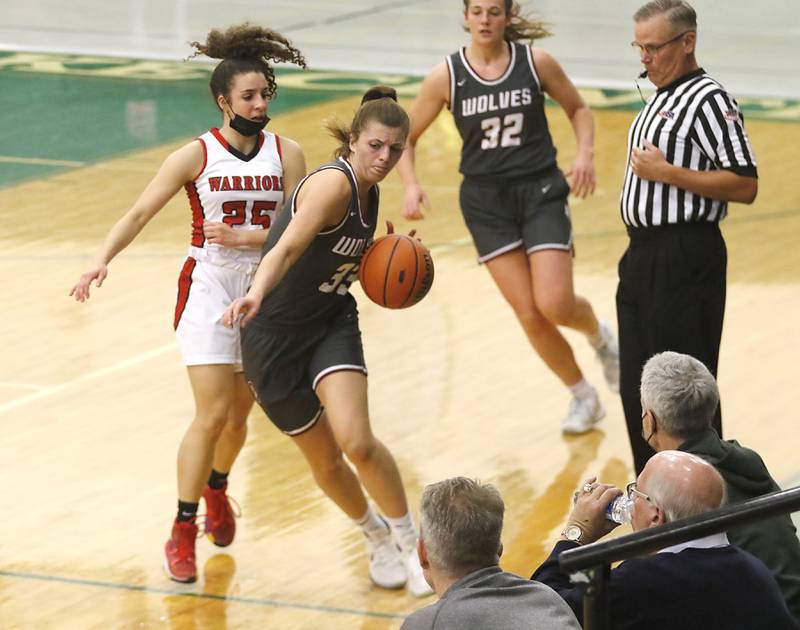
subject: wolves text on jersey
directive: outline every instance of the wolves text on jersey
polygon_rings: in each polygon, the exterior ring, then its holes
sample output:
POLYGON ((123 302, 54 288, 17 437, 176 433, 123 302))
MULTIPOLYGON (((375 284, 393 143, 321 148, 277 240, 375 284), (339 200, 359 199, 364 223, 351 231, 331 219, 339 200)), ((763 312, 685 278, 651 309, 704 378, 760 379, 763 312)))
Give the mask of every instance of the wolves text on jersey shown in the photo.
POLYGON ((532 93, 529 87, 502 91, 496 94, 482 95, 475 97, 471 97, 461 100, 461 113, 464 117, 488 112, 532 104, 532 93))
POLYGON ((332 252, 345 256, 360 256, 368 245, 371 239, 361 238, 354 238, 343 235, 332 249, 332 252))

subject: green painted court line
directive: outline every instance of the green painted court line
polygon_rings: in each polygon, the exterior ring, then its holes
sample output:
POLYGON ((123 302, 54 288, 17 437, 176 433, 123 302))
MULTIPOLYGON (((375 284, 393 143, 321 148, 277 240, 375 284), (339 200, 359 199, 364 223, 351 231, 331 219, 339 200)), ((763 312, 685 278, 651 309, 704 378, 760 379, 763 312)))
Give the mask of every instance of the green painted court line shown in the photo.
MULTIPOLYGON (((62 171, 199 135, 221 119, 210 95, 207 85, 213 65, 199 62, 143 60, 90 56, 8 52, 0 52, 0 91, 4 98, 4 107, 0 114, 0 187, 47 176, 62 171), (25 111, 28 124, 20 124, 18 117, 20 111, 25 111)), ((273 117, 302 108, 361 93, 378 81, 391 83, 402 97, 411 98, 416 94, 422 77, 415 76, 288 69, 277 66, 278 93, 269 110, 273 117)), ((800 102, 778 99, 743 99, 738 100, 747 118, 795 123, 800 121, 800 102)), ((638 111, 641 107, 640 95, 630 90, 580 89, 587 103, 596 110, 638 111)))
MULTIPOLYGON (((749 216, 739 216, 729 215, 722 224, 723 228, 727 225, 733 225, 751 223, 759 223, 796 218, 800 213, 800 208, 779 211, 755 213, 749 216)), ((86 260, 86 253, 54 254, 27 252, 23 254, 8 254, 0 253, 0 261, 19 261, 56 262, 72 260, 86 260)), ((573 235, 579 241, 592 239, 627 238, 624 227, 620 221, 619 227, 609 230, 576 230, 573 235)), ((469 247, 474 244, 470 236, 446 241, 430 243, 425 242, 432 253, 445 253, 463 247, 469 247)), ((151 250, 146 253, 126 252, 126 259, 133 260, 174 259, 177 267, 185 257, 176 254, 172 249, 161 252, 151 250)), ((796 482, 800 483, 800 475, 796 482)))
MULTIPOLYGON (((0 157, 0 187, 47 176, 64 170, 102 161, 129 153, 200 135, 213 125, 221 123, 221 116, 212 99, 208 86, 212 65, 198 63, 149 61, 80 56, 0 52, 0 91, 3 95, 4 107, 0 114, 0 157), (25 111, 28 124, 18 124, 19 111, 25 111)), ((273 117, 302 108, 363 92, 375 82, 375 77, 361 74, 306 72, 276 68, 278 92, 269 109, 273 117)), ((399 85, 412 81, 397 77, 399 85)))
POLYGON ((18 579, 119 590, 139 592, 227 602, 240 603, 268 607, 274 607, 368 617, 397 620, 404 619, 406 614, 372 611, 303 603, 229 595, 218 595, 187 591, 173 590, 166 588, 87 579, 0 570, 0 576, 18 579))

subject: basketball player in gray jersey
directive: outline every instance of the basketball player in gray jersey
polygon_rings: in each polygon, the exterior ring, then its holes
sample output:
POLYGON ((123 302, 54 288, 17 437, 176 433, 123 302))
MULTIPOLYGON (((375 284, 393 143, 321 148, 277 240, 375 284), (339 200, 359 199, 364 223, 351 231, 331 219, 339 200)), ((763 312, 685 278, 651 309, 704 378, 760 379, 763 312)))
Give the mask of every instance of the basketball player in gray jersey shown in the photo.
POLYGON ((246 379, 270 420, 296 443, 308 461, 319 487, 364 530, 370 557, 369 574, 375 584, 385 588, 407 587, 417 597, 432 593, 423 575, 416 551, 417 534, 409 512, 404 486, 392 454, 372 433, 368 412, 366 371, 355 301, 347 289, 356 277, 362 254, 376 230, 379 195, 377 186, 400 159, 409 129, 409 120, 391 88, 378 87, 368 91, 349 128, 329 127, 340 143, 336 161, 319 168, 302 180, 270 231, 263 256, 247 295, 232 302, 222 319, 230 327, 241 319, 243 364, 246 379), (378 515, 367 502, 365 488, 385 516, 378 515))
MULTIPOLYGON (((341 157, 334 162, 321 166, 305 179, 328 169, 339 170, 349 181, 351 192, 350 204, 339 223, 322 229, 315 237, 293 266, 289 268, 281 282, 265 297, 258 313, 253 319, 251 326, 242 333, 246 336, 253 328, 261 328, 314 326, 347 308, 355 309, 355 301, 348 289, 357 276, 361 255, 372 240, 376 227, 379 197, 378 185, 369 188, 367 192, 368 203, 362 208, 359 201, 358 188, 353 170, 348 161, 341 157)), ((264 255, 273 248, 291 222, 297 210, 296 203, 297 192, 306 180, 302 181, 272 226, 263 250, 264 255)))
POLYGON ((468 62, 464 48, 446 58, 451 90, 450 108, 463 141, 460 171, 466 178, 493 179, 525 178, 533 173, 546 173, 556 166, 556 151, 551 138, 544 110, 544 98, 533 63, 531 47, 515 42, 508 42, 510 59, 505 73, 496 81, 486 81, 478 76, 468 62))
POLYGON ((617 344, 611 329, 597 318, 588 300, 574 294, 572 271, 572 232, 567 197, 570 191, 581 198, 594 191, 593 142, 594 130, 591 112, 554 58, 542 50, 519 42, 549 35, 544 26, 519 16, 519 6, 511 0, 464 0, 464 26, 471 36, 470 44, 447 58, 428 74, 410 110, 412 123, 406 150, 397 167, 405 189, 404 216, 409 219, 423 219, 419 206, 430 204, 416 177, 414 162, 415 143, 446 105, 450 109, 462 139, 460 205, 477 250, 479 262, 485 264, 501 292, 514 311, 532 346, 573 395, 561 428, 566 433, 582 433, 590 430, 606 414, 595 388, 585 380, 568 343, 557 327, 566 326, 585 333, 601 362, 607 382, 613 391, 618 391, 619 373, 617 344), (557 166, 556 155, 544 111, 545 92, 562 106, 573 127, 579 149, 568 175, 571 185, 557 166))

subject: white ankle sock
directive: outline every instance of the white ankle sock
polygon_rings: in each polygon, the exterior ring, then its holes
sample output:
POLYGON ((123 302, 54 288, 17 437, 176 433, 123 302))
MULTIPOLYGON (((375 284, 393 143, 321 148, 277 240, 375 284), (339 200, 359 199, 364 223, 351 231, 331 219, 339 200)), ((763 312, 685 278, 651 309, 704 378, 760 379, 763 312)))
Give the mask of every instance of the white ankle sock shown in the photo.
POLYGON ((598 327, 596 335, 587 335, 587 339, 590 345, 596 350, 606 345, 606 340, 603 335, 602 325, 598 320, 598 327))
POLYGON ((408 513, 402 517, 394 518, 385 517, 392 531, 396 543, 400 546, 403 551, 408 552, 416 549, 417 532, 414 526, 410 513, 408 513))
POLYGON ((387 531, 387 523, 368 505, 367 511, 365 513, 360 519, 354 519, 354 523, 360 527, 366 536, 370 537, 384 535, 387 531))
POLYGON ((569 387, 570 391, 575 398, 584 399, 592 397, 596 395, 594 387, 584 378, 577 383, 569 387))

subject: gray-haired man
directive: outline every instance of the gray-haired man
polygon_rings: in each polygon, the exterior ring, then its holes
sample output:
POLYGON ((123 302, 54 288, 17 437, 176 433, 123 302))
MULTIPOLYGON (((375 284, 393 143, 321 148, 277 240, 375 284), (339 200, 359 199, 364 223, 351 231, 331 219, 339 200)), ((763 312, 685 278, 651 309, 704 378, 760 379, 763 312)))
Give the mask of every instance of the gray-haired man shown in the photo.
MULTIPOLYGON (((800 627, 791 615, 773 576, 759 559, 731 544, 724 532, 661 548, 658 552, 628 559, 610 571, 607 583, 609 623, 614 630, 729 630, 796 630, 800 627)), ((693 454, 666 449, 650 458, 636 481, 625 488, 631 504, 631 524, 634 531, 642 531, 718 509, 725 501, 725 485, 722 476, 711 464, 693 454)), ((559 564, 559 554, 580 545, 593 543, 617 526, 606 518, 606 508, 620 493, 619 489, 589 478, 579 493, 562 535, 547 560, 536 571, 532 577, 556 589, 581 620, 586 583, 574 583, 559 564)))
POLYGON ((421 531, 418 543, 418 552, 425 577, 440 599, 437 603, 412 613, 405 621, 400 630, 429 630, 433 628, 467 630, 517 630, 528 629, 553 630, 560 629, 579 630, 580 626, 567 604, 549 587, 502 570, 498 565, 502 549, 501 538, 504 510, 504 503, 497 489, 460 476, 427 486, 422 496, 420 516, 421 531))
MULTIPOLYGON (((711 426, 719 400, 717 383, 708 368, 700 361, 688 355, 674 352, 662 352, 651 357, 644 366, 641 379, 642 419, 642 437, 657 452, 673 449, 697 455, 716 467, 726 482, 729 502, 736 503, 757 497, 780 489, 758 454, 733 440, 722 440, 711 426)), ((773 573, 792 614, 800 621, 800 542, 789 514, 730 528, 727 535, 730 541, 761 559, 773 573)))

